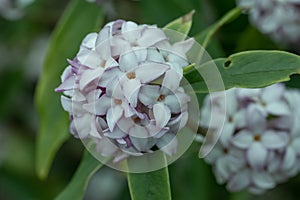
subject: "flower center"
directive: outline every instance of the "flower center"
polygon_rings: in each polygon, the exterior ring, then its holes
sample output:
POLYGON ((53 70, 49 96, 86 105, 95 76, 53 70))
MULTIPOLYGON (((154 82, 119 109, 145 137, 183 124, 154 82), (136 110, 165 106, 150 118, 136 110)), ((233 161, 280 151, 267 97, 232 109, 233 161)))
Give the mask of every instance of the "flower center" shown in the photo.
POLYGON ((135 123, 140 123, 141 121, 142 120, 138 117, 136 117, 133 119, 135 123))
POLYGON ((122 104, 122 100, 120 99, 114 99, 114 103, 118 105, 121 105, 122 104))
POLYGON ((165 96, 164 95, 160 95, 157 99, 158 102, 159 100, 159 102, 163 100, 164 100, 165 96))
POLYGON ((257 134, 258 135, 254 135, 253 139, 255 140, 253 141, 260 141, 261 140, 261 136, 257 134))
POLYGON ((136 76, 135 72, 128 72, 127 75, 128 78, 131 79, 135 79, 136 77, 136 76))

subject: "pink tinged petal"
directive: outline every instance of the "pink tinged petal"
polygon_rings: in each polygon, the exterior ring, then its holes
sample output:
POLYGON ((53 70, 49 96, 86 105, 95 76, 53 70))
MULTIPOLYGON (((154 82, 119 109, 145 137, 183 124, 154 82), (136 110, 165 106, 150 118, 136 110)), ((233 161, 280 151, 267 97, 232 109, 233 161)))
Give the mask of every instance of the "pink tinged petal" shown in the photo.
POLYGON ((192 38, 189 38, 189 39, 179 42, 175 43, 172 47, 172 50, 176 53, 178 53, 181 57, 185 58, 185 54, 191 49, 195 42, 196 41, 192 38))
POLYGON ((112 108, 113 104, 114 103, 112 98, 111 98, 106 95, 104 95, 100 97, 100 98, 93 102, 86 104, 83 105, 83 108, 87 111, 93 114, 98 115, 106 115, 108 111, 109 108, 112 108))
POLYGON ((232 138, 232 141, 233 145, 237 147, 242 149, 246 149, 250 147, 253 142, 253 134, 250 132, 246 130, 243 130, 239 132, 232 138))
POLYGON ((289 147, 288 147, 285 152, 283 161, 282 168, 284 170, 289 170, 294 167, 294 166, 296 163, 297 155, 293 148, 289 147))
POLYGON ((287 115, 291 114, 291 111, 287 104, 286 105, 284 101, 279 101, 275 102, 272 102, 268 103, 266 108, 269 113, 275 115, 287 115))
POLYGON ((123 86, 123 90, 125 98, 127 99, 130 104, 134 107, 136 107, 137 103, 137 100, 139 92, 141 85, 140 81, 135 79, 129 79, 126 81, 124 81, 123 86))
POLYGON ((65 80, 61 83, 61 85, 55 89, 55 92, 61 92, 74 89, 75 87, 75 76, 71 76, 65 80))
POLYGON ((73 67, 69 66, 67 67, 66 67, 61 76, 61 81, 64 82, 64 81, 74 75, 73 74, 72 68, 73 67))
POLYGON ((119 77, 124 74, 118 69, 120 68, 115 67, 116 68, 110 68, 112 69, 105 70, 101 77, 101 79, 99 81, 98 86, 106 88, 113 79, 118 79, 115 77, 119 77))
POLYGON ((182 76, 182 74, 180 74, 174 70, 170 69, 172 70, 168 70, 165 74, 162 84, 163 87, 168 89, 173 92, 177 91, 176 90, 179 86, 182 76))
POLYGON ((138 66, 138 62, 137 57, 134 51, 132 51, 127 53, 126 53, 120 56, 119 62, 120 66, 120 70, 124 72, 127 72, 137 67, 138 66))
POLYGON ((283 85, 284 84, 276 84, 272 85, 263 89, 262 96, 262 100, 266 103, 277 101, 283 96, 284 90, 285 89, 283 85))
POLYGON ((168 107, 161 103, 160 103, 153 105, 153 112, 156 123, 156 126, 163 128, 168 122, 170 120, 171 114, 170 109, 168 107))
POLYGON ((178 141, 175 135, 171 134, 165 134, 164 136, 160 138, 156 144, 159 149, 168 155, 171 156, 175 154, 176 154, 178 145, 178 141))
POLYGON ((296 137, 298 138, 295 138, 292 140, 291 145, 297 154, 300 155, 300 137, 296 137))
MULTIPOLYGON (((85 87, 91 82, 97 79, 101 79, 100 78, 102 75, 104 71, 104 69, 99 67, 97 68, 96 68, 92 70, 85 70, 81 77, 80 76, 79 86, 81 90, 85 87)), ((95 89, 97 87, 96 83, 95 85, 95 89)))
POLYGON ((90 68, 93 68, 100 67, 102 60, 97 52, 96 52, 92 50, 83 49, 79 51, 77 55, 78 61, 82 64, 90 68))
POLYGON ((156 63, 147 63, 142 65, 141 65, 135 69, 136 78, 138 78, 143 83, 148 83, 158 78, 168 69, 169 69, 169 66, 164 64, 156 63))
POLYGON ((145 85, 141 87, 138 98, 143 104, 147 106, 155 104, 160 95, 159 92, 159 86, 151 85, 145 85))
POLYGON ((250 174, 249 170, 245 170, 247 169, 243 170, 238 173, 234 174, 232 178, 229 181, 226 187, 227 187, 228 190, 234 192, 239 191, 249 186, 250 184, 250 174))
POLYGON ((266 189, 270 189, 274 187, 275 187, 275 181, 270 174, 267 173, 263 171, 263 172, 252 171, 252 175, 253 183, 259 188, 266 189))
POLYGON ((148 47, 153 45, 163 40, 167 39, 166 35, 164 33, 161 29, 155 28, 147 28, 142 32, 142 36, 137 40, 137 44, 140 46, 144 47, 148 47))
POLYGON ((264 132, 261 136, 261 142, 266 148, 273 149, 279 149, 286 146, 288 142, 289 138, 289 137, 286 133, 282 132, 278 132, 270 131, 271 130, 264 132))
POLYGON ((258 170, 262 169, 266 163, 267 158, 268 154, 268 152, 266 148, 259 142, 253 142, 252 144, 247 151, 246 155, 250 165, 253 169, 258 170))
POLYGON ((83 40, 81 44, 82 47, 89 49, 91 49, 95 47, 95 45, 97 37, 97 33, 91 33, 87 35, 83 40))
POLYGON ((115 126, 115 125, 117 122, 121 117, 123 113, 123 111, 121 107, 119 106, 114 106, 116 107, 109 108, 107 114, 107 118, 106 116, 108 126, 110 131, 112 132, 115 126))

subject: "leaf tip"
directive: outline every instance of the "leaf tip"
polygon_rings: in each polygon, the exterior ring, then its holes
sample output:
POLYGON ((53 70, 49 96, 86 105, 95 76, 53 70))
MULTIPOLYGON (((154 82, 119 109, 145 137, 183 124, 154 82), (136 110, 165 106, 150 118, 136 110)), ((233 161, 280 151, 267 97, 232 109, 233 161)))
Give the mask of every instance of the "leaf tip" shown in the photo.
POLYGON ((188 23, 192 21, 192 18, 195 12, 195 10, 190 11, 188 14, 187 14, 182 17, 182 19, 181 23, 183 24, 188 23))

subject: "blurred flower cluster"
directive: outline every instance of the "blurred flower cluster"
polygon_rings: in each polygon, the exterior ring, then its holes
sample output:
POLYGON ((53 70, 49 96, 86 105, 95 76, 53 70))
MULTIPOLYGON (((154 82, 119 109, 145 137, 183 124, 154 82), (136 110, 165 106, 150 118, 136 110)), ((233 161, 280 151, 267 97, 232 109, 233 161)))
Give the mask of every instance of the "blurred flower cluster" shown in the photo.
POLYGON ((263 0, 265 1, 257 0, 238 0, 237 2, 238 6, 242 8, 247 10, 251 23, 256 27, 263 33, 268 35, 275 41, 282 44, 285 44, 297 49, 297 44, 299 47, 300 39, 300 25, 300 0, 263 0))
POLYGON ((73 135, 82 139, 87 138, 93 138, 97 144, 97 150, 104 156, 113 156, 116 162, 130 155, 138 156, 160 149, 170 155, 175 154, 177 146, 176 132, 186 124, 188 116, 187 109, 190 98, 180 86, 184 67, 189 65, 186 59, 186 53, 194 43, 193 38, 178 43, 170 44, 167 37, 163 31, 155 26, 139 25, 130 21, 117 20, 107 24, 99 33, 92 33, 86 36, 81 45, 78 54, 73 60, 69 60, 69 65, 62 74, 62 83, 55 91, 65 93, 61 98, 62 105, 66 111, 70 113, 71 124, 69 129, 73 135))
POLYGON ((220 113, 221 117, 226 118, 219 140, 214 148, 204 160, 213 166, 213 170, 217 180, 220 184, 226 182, 228 191, 239 191, 246 188, 252 193, 259 194, 274 187, 278 183, 285 181, 290 177, 294 176, 300 171, 300 126, 299 122, 300 118, 300 92, 296 90, 288 90, 281 84, 277 84, 261 89, 231 89, 226 92, 226 105, 223 103, 225 96, 218 93, 214 93, 205 99, 202 112, 201 126, 214 130, 223 124, 218 123, 218 119, 213 119, 212 125, 209 128, 210 112, 216 114, 220 113), (226 112, 226 116, 222 113, 226 112))

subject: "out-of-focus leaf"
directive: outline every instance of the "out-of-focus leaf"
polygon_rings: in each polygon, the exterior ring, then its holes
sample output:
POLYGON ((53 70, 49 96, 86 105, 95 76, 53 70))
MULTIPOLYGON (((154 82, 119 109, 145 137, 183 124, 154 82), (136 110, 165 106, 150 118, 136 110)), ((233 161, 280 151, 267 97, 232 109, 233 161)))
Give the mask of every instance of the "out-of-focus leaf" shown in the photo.
POLYGON ((72 179, 67 186, 56 198, 56 200, 79 200, 83 199, 88 182, 91 177, 97 170, 103 166, 103 164, 96 159, 87 151, 85 151, 84 156, 77 170, 72 179))
MULTIPOLYGON (((171 195, 169 179, 168 169, 169 168, 165 167, 161 169, 159 169, 159 170, 146 173, 128 173, 127 175, 129 188, 132 200, 151 200, 156 199, 171 200, 171 195)), ((161 158, 161 159, 165 159, 163 154, 161 158)), ((129 165, 129 169, 130 167, 130 163, 128 163, 129 165)))
POLYGON ((195 11, 193 10, 187 14, 167 24, 164 28, 165 30, 169 30, 168 29, 176 31, 180 33, 181 34, 172 34, 172 31, 169 35, 169 39, 171 43, 172 43, 184 40, 188 34, 191 28, 192 24, 192 18, 195 11))
POLYGON ((235 8, 231 10, 226 14, 218 21, 201 32, 195 36, 194 36, 197 42, 201 44, 203 48, 206 48, 209 43, 211 39, 220 28, 226 24, 230 23, 232 21, 238 17, 241 13, 241 9, 239 8, 235 8))
MULTIPOLYGON (((276 83, 290 80, 291 74, 300 74, 300 56, 290 53, 282 51, 247 51, 234 54, 226 58, 221 58, 210 61, 185 72, 185 76, 192 85, 196 93, 204 93, 208 92, 207 85, 214 85, 217 80, 210 78, 218 70, 224 83, 226 89, 234 87, 253 88, 264 87, 276 83)), ((219 88, 210 88, 212 91, 221 89, 219 88)))
POLYGON ((68 117, 66 112, 64 112, 60 104, 60 94, 54 93, 54 88, 60 84, 60 75, 67 64, 65 59, 74 57, 75 53, 79 48, 80 43, 85 35, 99 27, 103 20, 103 14, 101 9, 95 5, 82 0, 71 1, 55 30, 53 34, 45 60, 44 70, 38 85, 36 92, 36 103, 38 110, 40 122, 37 139, 36 160, 36 167, 37 173, 40 178, 46 178, 53 159, 55 154, 62 144, 69 137, 68 124, 68 117))

